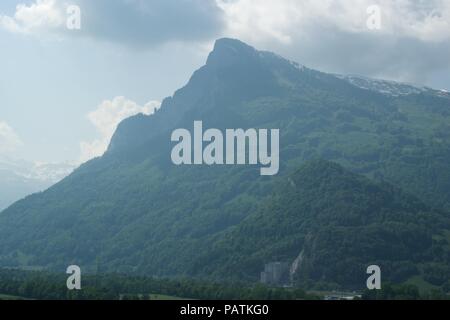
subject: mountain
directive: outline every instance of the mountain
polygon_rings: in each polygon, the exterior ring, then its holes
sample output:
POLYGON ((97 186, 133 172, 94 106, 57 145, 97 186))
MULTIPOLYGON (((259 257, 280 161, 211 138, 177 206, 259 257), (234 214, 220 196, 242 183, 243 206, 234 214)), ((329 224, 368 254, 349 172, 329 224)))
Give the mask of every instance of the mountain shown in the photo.
POLYGON ((306 162, 300 169, 281 181, 273 194, 264 201, 260 208, 243 220, 238 226, 218 235, 199 259, 192 272, 222 278, 231 275, 239 279, 258 280, 262 265, 270 261, 282 261, 287 263, 294 282, 303 286, 335 284, 360 289, 365 285, 367 267, 374 264, 381 266, 384 281, 403 282, 416 275, 428 279, 445 271, 439 280, 430 280, 440 285, 446 282, 450 273, 448 254, 450 249, 449 235, 450 221, 448 214, 431 209, 415 197, 389 184, 374 182, 363 176, 353 173, 334 163, 321 160, 306 162), (444 256, 435 252, 447 252, 444 256))
POLYGON ((0 157, 0 211, 22 198, 33 193, 43 191, 69 174, 70 174, 74 167, 73 165, 66 163, 55 164, 47 163, 32 163, 27 161, 7 158, 8 157, 0 157))
POLYGON ((266 264, 279 260, 291 264, 295 261, 302 267, 291 276, 295 281, 303 284, 321 280, 343 286, 354 286, 361 278, 360 272, 343 276, 332 270, 332 257, 337 251, 342 262, 337 270, 350 266, 359 270, 364 262, 381 261, 388 268, 400 264, 409 270, 406 274, 429 275, 423 268, 439 270, 439 274, 448 275, 448 226, 446 221, 450 206, 450 96, 440 91, 430 90, 402 90, 402 94, 387 94, 377 89, 379 80, 370 80, 373 85, 361 87, 349 78, 312 70, 269 52, 259 51, 237 40, 219 39, 204 66, 195 72, 185 87, 163 101, 161 108, 152 116, 138 115, 124 120, 118 127, 104 156, 84 164, 69 176, 42 193, 32 195, 16 203, 0 214, 0 266, 18 266, 39 267, 61 270, 74 262, 87 271, 143 273, 148 275, 214 277, 220 279, 238 278, 255 281, 266 264), (171 132, 179 128, 192 129, 194 120, 202 120, 205 127, 222 129, 233 128, 280 129, 280 173, 276 176, 259 176, 259 166, 175 166, 170 159, 172 147, 171 132), (271 222, 278 209, 291 203, 296 205, 283 215, 287 220, 272 225, 257 217, 264 216, 271 222), (322 170, 304 169, 305 162, 324 159, 338 164, 318 164, 329 177, 317 175, 322 170), (278 191, 290 179, 301 189, 286 191, 285 199, 279 200, 278 191), (303 179, 309 182, 313 195, 300 187, 303 179), (265 231, 246 235, 250 224, 265 231), (240 239, 244 251, 236 250, 233 238, 240 239), (271 244, 267 250, 261 248, 267 233, 271 244), (400 249, 399 256, 393 256, 391 248, 400 249), (353 198, 349 193, 352 188, 359 191, 353 198), (339 207, 333 208, 332 201, 343 202, 339 207), (341 251, 335 247, 340 243, 347 244, 341 251), (343 196, 339 189, 349 185, 343 196), (403 233, 393 238, 396 228, 403 233), (316 186, 312 182, 318 179, 323 183, 316 186), (323 262, 323 269, 312 270, 323 262), (259 252, 255 258, 248 250, 259 252), (407 256, 417 250, 417 255, 407 256))

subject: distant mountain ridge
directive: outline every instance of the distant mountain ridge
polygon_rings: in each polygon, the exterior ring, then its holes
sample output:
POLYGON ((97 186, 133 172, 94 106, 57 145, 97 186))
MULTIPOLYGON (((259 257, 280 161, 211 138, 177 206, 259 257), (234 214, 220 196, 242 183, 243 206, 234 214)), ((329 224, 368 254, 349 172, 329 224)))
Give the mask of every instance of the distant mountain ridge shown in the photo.
POLYGON ((5 157, 0 157, 0 211, 20 199, 35 192, 43 191, 52 185, 71 173, 76 166, 68 163, 33 163, 22 160, 12 159, 5 157))
POLYGON ((355 287, 359 283, 363 264, 379 261, 388 272, 387 277, 400 282, 414 276, 443 287, 448 274, 448 215, 450 204, 450 98, 429 90, 394 95, 359 87, 345 79, 301 66, 272 53, 259 51, 237 40, 219 39, 205 65, 195 72, 187 84, 164 101, 160 109, 151 116, 138 115, 125 120, 119 125, 104 156, 84 164, 69 176, 46 191, 18 202, 0 214, 0 266, 42 267, 61 270, 74 263, 85 269, 164 276, 189 276, 256 281, 265 264, 279 260, 291 264, 303 251, 305 259, 295 277, 297 283, 309 286, 322 282, 329 286, 355 287), (173 166, 170 157, 172 131, 177 128, 191 128, 195 120, 201 120, 209 128, 253 128, 280 129, 280 173, 274 177, 260 177, 258 166, 173 166), (352 265, 354 270, 345 276, 335 271, 352 265), (398 248, 401 256, 394 256, 390 248, 398 248), (334 254, 343 262, 335 268, 334 254), (304 181, 311 189, 312 194, 300 184, 304 181), (379 246, 372 241, 386 241, 379 246), (284 196, 278 193, 288 187, 284 196), (333 200, 339 201, 339 206, 333 206, 333 200), (373 250, 364 250, 373 243, 373 250), (292 183, 299 188, 288 189, 292 183), (401 276, 393 271, 402 269, 401 276))

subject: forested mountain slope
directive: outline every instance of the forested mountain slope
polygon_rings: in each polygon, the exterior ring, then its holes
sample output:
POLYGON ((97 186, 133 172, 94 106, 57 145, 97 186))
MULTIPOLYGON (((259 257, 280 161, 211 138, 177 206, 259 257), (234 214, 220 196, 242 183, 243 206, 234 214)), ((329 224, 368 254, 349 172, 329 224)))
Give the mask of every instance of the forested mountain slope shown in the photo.
MULTIPOLYGON (((353 204, 366 209, 367 201, 375 201, 381 209, 391 212, 389 216, 408 219, 401 222, 400 229, 417 215, 417 222, 435 209, 450 210, 450 96, 434 90, 411 90, 405 94, 393 95, 353 83, 347 79, 300 66, 269 52, 260 52, 238 40, 219 39, 205 66, 196 71, 185 87, 163 102, 161 109, 152 116, 138 115, 121 122, 105 155, 85 164, 47 191, 30 196, 0 213, 0 266, 35 266, 61 270, 73 262, 88 270, 145 273, 150 275, 202 275, 203 271, 224 276, 216 262, 232 258, 218 247, 219 257, 205 256, 205 252, 216 254, 210 245, 221 242, 220 237, 232 235, 236 228, 244 228, 249 219, 272 207, 266 203, 275 195, 278 187, 296 172, 307 160, 326 159, 338 163, 351 172, 362 174, 378 182, 388 182, 421 199, 409 201, 392 200, 394 205, 364 194, 364 204, 353 204), (169 137, 175 128, 186 128, 192 130, 193 120, 202 120, 205 128, 248 128, 280 129, 280 174, 272 177, 259 176, 259 166, 174 166, 170 158, 172 144, 169 137), (394 210, 397 202, 403 205, 394 210)), ((278 255, 286 258, 298 255, 304 242, 311 266, 320 262, 324 254, 312 255, 316 248, 334 252, 336 248, 324 244, 326 241, 320 231, 312 232, 308 241, 304 240, 305 230, 299 229, 297 235, 287 234, 275 239, 283 249, 278 255), (286 242, 293 241, 291 249, 286 251, 286 242)), ((338 211, 328 217, 339 217, 339 221, 349 221, 350 224, 333 224, 331 233, 343 241, 358 241, 350 222, 371 223, 362 231, 373 232, 374 241, 386 235, 388 238, 397 225, 394 222, 388 227, 382 224, 382 230, 370 230, 372 221, 360 212, 354 217, 351 212, 338 211)), ((318 278, 337 283, 351 283, 350 279, 340 279, 338 274, 321 270, 317 275, 306 270, 298 276, 316 281, 318 278)), ((355 267, 372 257, 362 255, 360 251, 343 250, 341 256, 356 263, 355 267)), ((424 233, 417 233, 418 241, 443 232, 434 225, 423 225, 424 233)), ((242 271, 242 278, 255 279, 254 271, 264 268, 262 256, 251 268, 242 271)), ((301 211, 311 227, 318 228, 325 222, 311 214, 318 211, 301 211)), ((324 201, 336 198, 335 193, 315 195, 324 201)), ((399 245, 404 252, 413 252, 413 246, 422 244, 399 245)), ((445 259, 446 251, 437 254, 438 264, 445 259)), ((384 257, 393 263, 407 257, 384 257)), ((419 250, 420 255, 429 251, 430 243, 419 250)), ((308 209, 308 203, 298 203, 308 209)), ((421 256, 420 261, 432 261, 421 256)), ((355 199, 340 199, 340 201, 354 201, 355 199)))

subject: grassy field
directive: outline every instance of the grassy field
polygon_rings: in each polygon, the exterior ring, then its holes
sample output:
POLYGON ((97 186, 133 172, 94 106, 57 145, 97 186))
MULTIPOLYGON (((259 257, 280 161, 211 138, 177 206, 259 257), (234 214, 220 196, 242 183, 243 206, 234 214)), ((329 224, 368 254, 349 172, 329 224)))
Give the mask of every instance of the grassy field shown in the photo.
MULTIPOLYGON (((141 299, 145 299, 156 300, 192 300, 190 299, 173 296, 157 294, 151 294, 149 295, 141 295, 141 299)), ((0 300, 31 300, 26 298, 18 296, 9 295, 5 294, 0 294, 0 300)))
POLYGON ((191 299, 178 297, 165 295, 155 294, 151 294, 150 297, 151 300, 193 300, 191 299))
POLYGON ((24 298, 23 297, 15 296, 10 295, 0 294, 0 300, 28 300, 24 298))
MULTIPOLYGON (((141 294, 137 296, 140 298, 138 299, 147 300, 193 300, 188 298, 183 298, 175 296, 172 296, 160 294, 141 294)), ((122 294, 120 298, 122 300, 127 299, 127 294, 122 294)), ((136 297, 136 295, 131 295, 134 296, 134 300, 136 297)))

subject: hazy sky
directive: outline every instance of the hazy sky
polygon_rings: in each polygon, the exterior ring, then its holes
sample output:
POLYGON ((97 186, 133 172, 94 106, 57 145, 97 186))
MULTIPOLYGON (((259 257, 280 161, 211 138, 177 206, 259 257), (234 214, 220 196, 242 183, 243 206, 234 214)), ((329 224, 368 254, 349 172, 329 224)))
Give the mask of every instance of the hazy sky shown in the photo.
POLYGON ((204 63, 215 39, 226 36, 240 39, 258 48, 273 51, 307 66, 330 72, 357 74, 423 84, 441 89, 450 89, 450 0, 379 0, 234 0, 32 0, 1 0, 0 5, 0 157, 5 155, 36 161, 54 162, 67 161, 83 161, 103 152, 119 120, 138 112, 150 113, 162 99, 186 83, 193 71, 204 63), (69 16, 66 10, 69 5, 77 5, 81 11, 81 30, 69 30, 65 25, 69 16), (367 26, 367 20, 374 12, 367 9, 374 4, 380 7, 380 29, 371 30, 367 26))

